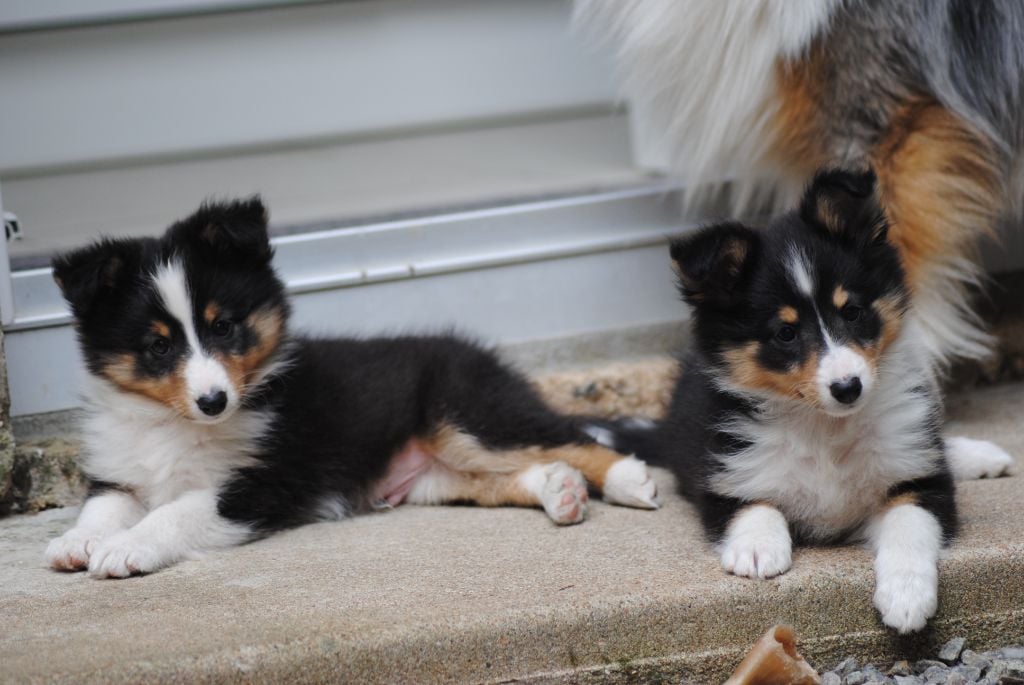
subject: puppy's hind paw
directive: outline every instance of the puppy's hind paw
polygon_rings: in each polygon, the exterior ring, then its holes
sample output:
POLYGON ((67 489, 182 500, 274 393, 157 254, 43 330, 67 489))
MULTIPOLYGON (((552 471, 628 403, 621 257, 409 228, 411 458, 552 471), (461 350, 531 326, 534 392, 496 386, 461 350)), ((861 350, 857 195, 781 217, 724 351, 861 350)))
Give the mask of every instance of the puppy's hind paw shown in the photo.
POLYGON ((658 497, 656 484, 649 474, 645 463, 633 457, 626 457, 615 462, 607 472, 603 489, 603 496, 606 501, 625 506, 648 509, 656 509, 661 505, 658 497))
POLYGON ((586 513, 588 497, 586 482, 581 473, 563 462, 554 462, 547 464, 538 464, 530 467, 522 476, 522 483, 527 490, 536 496, 548 515, 556 524, 567 525, 582 522, 586 513))
POLYGON ((945 439, 945 443, 947 460, 955 479, 960 481, 999 477, 1012 474, 1016 466, 1015 459, 999 446, 989 441, 957 436, 945 439))

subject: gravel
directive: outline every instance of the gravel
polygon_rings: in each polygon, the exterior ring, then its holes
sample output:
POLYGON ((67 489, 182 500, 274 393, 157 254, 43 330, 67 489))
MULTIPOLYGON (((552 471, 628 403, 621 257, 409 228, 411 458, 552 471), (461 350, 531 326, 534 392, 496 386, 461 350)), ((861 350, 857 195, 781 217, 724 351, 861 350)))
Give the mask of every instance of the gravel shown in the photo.
POLYGON ((1024 685, 1024 646, 1014 646, 978 653, 967 648, 967 638, 955 637, 944 645, 938 653, 938 659, 922 659, 912 663, 906 660, 897 661, 887 668, 859 662, 855 657, 847 657, 830 670, 822 674, 822 685, 1024 685))

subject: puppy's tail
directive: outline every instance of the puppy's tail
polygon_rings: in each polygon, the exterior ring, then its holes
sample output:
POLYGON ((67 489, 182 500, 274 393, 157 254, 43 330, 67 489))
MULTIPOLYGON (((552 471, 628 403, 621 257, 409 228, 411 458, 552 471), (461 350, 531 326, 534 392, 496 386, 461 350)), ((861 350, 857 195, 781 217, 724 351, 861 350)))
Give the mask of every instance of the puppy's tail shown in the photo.
POLYGON ((649 419, 638 417, 629 417, 612 420, 587 417, 582 424, 582 431, 600 444, 622 454, 635 456, 639 459, 651 465, 659 465, 655 437, 657 429, 657 423, 649 419))

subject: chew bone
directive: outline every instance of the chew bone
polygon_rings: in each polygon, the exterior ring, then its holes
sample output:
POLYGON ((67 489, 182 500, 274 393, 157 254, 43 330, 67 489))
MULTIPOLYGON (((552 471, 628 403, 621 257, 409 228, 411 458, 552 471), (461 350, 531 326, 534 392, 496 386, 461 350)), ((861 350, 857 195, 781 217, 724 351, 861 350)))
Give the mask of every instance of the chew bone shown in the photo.
POLYGON ((817 673, 796 651, 794 632, 789 626, 777 625, 770 629, 756 642, 725 685, 819 685, 821 680, 817 673))

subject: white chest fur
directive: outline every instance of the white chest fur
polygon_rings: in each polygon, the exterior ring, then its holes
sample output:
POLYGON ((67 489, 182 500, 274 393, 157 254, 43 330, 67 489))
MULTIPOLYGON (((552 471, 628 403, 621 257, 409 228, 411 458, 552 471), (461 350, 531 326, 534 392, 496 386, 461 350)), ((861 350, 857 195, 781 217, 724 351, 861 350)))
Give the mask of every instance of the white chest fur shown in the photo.
POLYGON ((824 540, 861 526, 878 508, 893 485, 933 473, 941 460, 941 451, 935 446, 932 428, 934 400, 920 389, 932 385, 932 373, 920 363, 912 339, 898 341, 880 368, 875 390, 862 410, 850 417, 834 418, 812 408, 786 402, 765 402, 755 418, 737 420, 724 428, 751 446, 737 453, 717 456, 723 467, 710 484, 718 494, 747 500, 773 503, 799 531, 812 538, 824 540))
POLYGON ((86 386, 85 418, 82 427, 84 445, 82 463, 83 469, 90 477, 130 487, 149 509, 168 503, 187 491, 217 487, 231 475, 232 471, 251 462, 251 455, 257 441, 267 430, 269 422, 266 414, 242 409, 220 424, 202 425, 187 420, 157 403, 118 391, 102 380, 90 378, 86 386))

